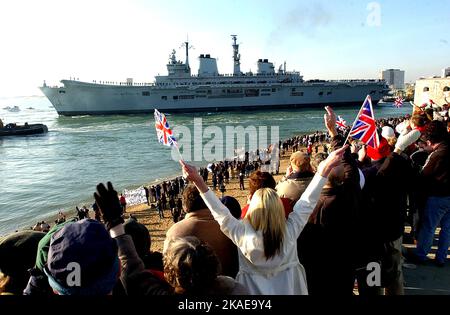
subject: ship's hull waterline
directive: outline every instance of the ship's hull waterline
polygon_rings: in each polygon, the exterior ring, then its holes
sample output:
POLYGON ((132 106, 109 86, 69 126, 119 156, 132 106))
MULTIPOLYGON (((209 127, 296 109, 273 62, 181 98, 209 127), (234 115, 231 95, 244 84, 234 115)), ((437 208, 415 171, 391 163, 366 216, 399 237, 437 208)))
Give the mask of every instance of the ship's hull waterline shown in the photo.
POLYGON ((328 105, 335 106, 349 106, 360 105, 367 95, 371 95, 375 105, 385 94, 385 83, 381 81, 368 81, 353 83, 344 83, 328 81, 321 83, 271 84, 261 87, 261 85, 206 86, 163 88, 151 85, 112 85, 66 80, 62 80, 63 87, 52 87, 44 86, 40 89, 50 101, 58 113, 65 116, 92 115, 139 114, 154 112, 154 108, 164 112, 204 112, 269 109, 304 108, 320 107, 328 105))

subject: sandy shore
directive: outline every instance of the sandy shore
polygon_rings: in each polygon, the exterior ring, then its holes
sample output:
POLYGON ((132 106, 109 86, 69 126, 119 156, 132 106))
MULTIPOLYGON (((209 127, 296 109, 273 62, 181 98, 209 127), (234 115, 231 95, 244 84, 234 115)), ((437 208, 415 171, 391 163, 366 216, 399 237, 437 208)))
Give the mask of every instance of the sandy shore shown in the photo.
MULTIPOLYGON (((127 211, 126 218, 130 213, 137 218, 139 222, 145 224, 150 232, 152 242, 151 247, 151 251, 162 251, 164 242, 166 235, 166 231, 174 224, 169 210, 164 210, 164 219, 160 219, 156 209, 152 209, 146 204, 127 207, 127 211)), ((226 185, 226 189, 225 196, 231 196, 237 199, 242 207, 247 203, 248 190, 239 190, 239 179, 230 179, 230 183, 226 185)), ((288 165, 290 154, 290 152, 285 152, 287 153, 280 158, 280 175, 274 175, 275 180, 278 182, 282 177, 288 165)), ((248 189, 248 179, 245 179, 244 186, 248 189)), ((217 190, 216 194, 220 197, 222 196, 221 192, 217 190)), ((208 184, 211 184, 210 177, 208 184)))

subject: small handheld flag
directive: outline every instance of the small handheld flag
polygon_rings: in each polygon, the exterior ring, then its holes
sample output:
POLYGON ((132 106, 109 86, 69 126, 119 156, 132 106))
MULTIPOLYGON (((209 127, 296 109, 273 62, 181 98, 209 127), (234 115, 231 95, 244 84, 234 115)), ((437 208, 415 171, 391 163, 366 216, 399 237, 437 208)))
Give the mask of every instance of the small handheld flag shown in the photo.
POLYGON ((337 119, 336 124, 338 128, 342 130, 346 129, 347 125, 346 126, 346 121, 340 116, 338 116, 337 119))
POLYGON ((398 108, 402 107, 404 100, 403 98, 399 96, 400 97, 397 97, 394 103, 394 105, 397 109, 398 108))
POLYGON ((357 139, 371 147, 375 149, 379 147, 379 139, 373 110, 372 103, 370 95, 368 95, 365 100, 359 112, 347 138, 346 143, 349 137, 357 139))
POLYGON ((164 145, 170 147, 175 146, 181 158, 182 161, 183 159, 181 153, 180 153, 176 139, 173 135, 173 133, 164 114, 160 113, 157 109, 155 109, 154 114, 155 122, 155 126, 159 142, 164 145))
POLYGON ((155 121, 155 126, 159 142, 164 145, 166 146, 170 146, 177 145, 176 139, 173 135, 172 131, 169 126, 168 122, 164 114, 160 113, 156 108, 154 113, 155 121))

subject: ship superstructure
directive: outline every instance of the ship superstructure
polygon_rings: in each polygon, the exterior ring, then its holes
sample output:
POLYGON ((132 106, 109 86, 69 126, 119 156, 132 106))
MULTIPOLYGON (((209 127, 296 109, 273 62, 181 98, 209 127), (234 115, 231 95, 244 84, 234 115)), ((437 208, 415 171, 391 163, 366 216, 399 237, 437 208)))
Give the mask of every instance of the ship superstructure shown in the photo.
POLYGON ((240 67, 241 56, 237 42, 237 35, 232 35, 233 59, 233 73, 228 75, 218 73, 217 59, 208 54, 200 54, 198 72, 193 75, 189 62, 189 41, 184 42, 186 56, 184 62, 177 60, 175 49, 171 53, 167 67, 168 74, 164 76, 156 76, 153 83, 134 83, 130 78, 125 82, 115 83, 95 82, 89 83, 71 79, 61 81, 62 87, 50 87, 45 84, 40 88, 50 101, 60 115, 89 115, 151 113, 156 108, 164 112, 215 111, 231 110, 293 108, 332 105, 360 105, 367 95, 371 95, 374 102, 380 101, 389 90, 385 82, 381 80, 346 80, 332 81, 318 80, 304 81, 300 72, 286 70, 286 63, 275 71, 274 64, 267 59, 258 59, 256 73, 242 73, 240 67))

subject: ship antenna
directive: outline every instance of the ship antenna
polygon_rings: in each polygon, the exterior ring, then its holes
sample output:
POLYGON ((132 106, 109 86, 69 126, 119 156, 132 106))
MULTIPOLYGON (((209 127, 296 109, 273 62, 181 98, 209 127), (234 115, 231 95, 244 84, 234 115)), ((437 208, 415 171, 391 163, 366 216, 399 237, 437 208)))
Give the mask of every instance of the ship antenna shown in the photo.
POLYGON ((237 35, 231 35, 233 42, 233 46, 232 44, 233 50, 233 54, 234 68, 233 75, 239 75, 241 74, 240 67, 240 59, 241 57, 239 53, 239 44, 237 44, 237 35))
POLYGON ((188 70, 190 70, 189 61, 189 49, 193 49, 195 48, 191 45, 190 47, 189 43, 188 34, 186 40, 182 45, 180 48, 185 47, 186 54, 186 58, 185 63, 188 70))

